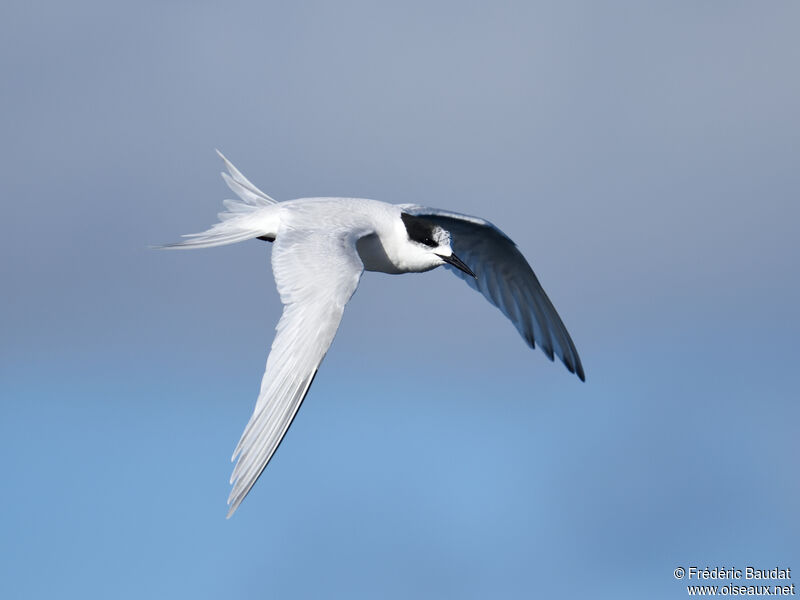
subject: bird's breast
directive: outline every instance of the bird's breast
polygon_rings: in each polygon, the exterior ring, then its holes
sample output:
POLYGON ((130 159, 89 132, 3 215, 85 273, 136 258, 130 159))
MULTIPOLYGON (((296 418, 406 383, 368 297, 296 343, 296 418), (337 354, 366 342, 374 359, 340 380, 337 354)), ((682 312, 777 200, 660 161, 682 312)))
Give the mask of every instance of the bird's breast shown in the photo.
POLYGON ((360 238, 356 244, 358 253, 364 265, 364 269, 368 271, 374 271, 392 274, 399 274, 405 271, 400 270, 389 257, 378 235, 373 233, 360 238))

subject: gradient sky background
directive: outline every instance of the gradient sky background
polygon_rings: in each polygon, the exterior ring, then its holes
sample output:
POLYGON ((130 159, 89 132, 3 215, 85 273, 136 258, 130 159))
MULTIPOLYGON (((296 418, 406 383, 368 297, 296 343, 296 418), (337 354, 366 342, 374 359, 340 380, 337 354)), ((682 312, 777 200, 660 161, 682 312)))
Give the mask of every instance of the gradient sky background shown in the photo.
POLYGON ((215 3, 205 2, 3 2, 0 8, 1 142, 0 450, 4 464, 0 534, 0 595, 4 598, 682 598, 687 591, 671 574, 676 566, 800 567, 798 348, 800 180, 800 4, 793 2, 393 2, 215 3), (480 215, 498 224, 527 255, 577 343, 588 376, 585 384, 525 345, 499 312, 445 270, 402 278, 368 273, 347 309, 340 332, 293 427, 272 463, 233 519, 225 521, 230 454, 252 409, 280 308, 264 244, 255 242, 190 253, 155 252, 147 247, 208 227, 228 195, 213 148, 220 147, 253 182, 278 199, 317 195, 357 196, 430 205, 480 215))

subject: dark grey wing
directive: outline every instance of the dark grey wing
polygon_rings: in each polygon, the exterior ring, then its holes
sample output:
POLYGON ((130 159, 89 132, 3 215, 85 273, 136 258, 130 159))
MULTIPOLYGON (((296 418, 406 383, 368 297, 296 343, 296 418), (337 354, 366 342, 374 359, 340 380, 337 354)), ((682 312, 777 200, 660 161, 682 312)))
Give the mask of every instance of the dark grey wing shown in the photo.
POLYGON ((583 368, 575 346, 565 326, 525 258, 510 238, 488 221, 461 214, 418 206, 402 206, 404 211, 431 221, 450 232, 453 252, 476 274, 475 278, 449 265, 445 266, 483 295, 509 318, 529 345, 534 349, 537 343, 552 362, 557 354, 569 371, 575 373, 583 381, 585 377, 583 368))

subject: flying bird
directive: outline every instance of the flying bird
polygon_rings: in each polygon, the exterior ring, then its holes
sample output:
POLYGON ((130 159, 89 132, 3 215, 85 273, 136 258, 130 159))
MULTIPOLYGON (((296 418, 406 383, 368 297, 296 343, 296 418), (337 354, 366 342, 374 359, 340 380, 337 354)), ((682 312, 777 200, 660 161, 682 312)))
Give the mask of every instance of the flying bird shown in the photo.
POLYGON ((283 308, 267 363, 256 405, 231 459, 238 459, 232 474, 228 518, 234 513, 270 461, 296 415, 335 336, 346 305, 365 270, 394 274, 425 272, 443 265, 502 311, 532 349, 538 344, 551 361, 557 355, 569 371, 585 381, 583 367, 572 339, 529 264, 510 238, 488 221, 476 217, 410 204, 395 205, 373 200, 354 198, 305 198, 278 202, 257 188, 218 151, 228 171, 221 176, 240 200, 224 200, 226 211, 218 214, 220 221, 205 232, 185 235, 183 240, 160 248, 188 249, 212 247, 254 239, 273 242, 271 265, 283 308))

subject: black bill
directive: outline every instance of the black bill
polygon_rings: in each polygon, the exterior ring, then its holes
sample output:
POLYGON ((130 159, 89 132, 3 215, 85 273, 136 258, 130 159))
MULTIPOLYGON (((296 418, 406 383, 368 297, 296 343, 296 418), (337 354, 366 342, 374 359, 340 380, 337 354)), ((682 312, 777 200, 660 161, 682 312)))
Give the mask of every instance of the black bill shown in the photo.
POLYGON ((477 279, 476 275, 473 272, 469 267, 454 254, 448 256, 439 255, 445 262, 457 268, 467 274, 477 279))

